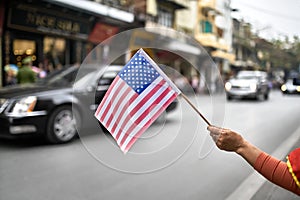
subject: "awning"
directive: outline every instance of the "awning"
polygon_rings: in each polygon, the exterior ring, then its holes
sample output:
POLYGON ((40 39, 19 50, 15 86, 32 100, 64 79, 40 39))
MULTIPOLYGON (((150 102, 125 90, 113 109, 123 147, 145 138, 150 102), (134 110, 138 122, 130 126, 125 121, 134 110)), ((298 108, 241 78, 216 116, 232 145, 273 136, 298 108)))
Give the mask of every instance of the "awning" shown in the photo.
POLYGON ((49 2, 59 5, 67 6, 74 9, 78 10, 82 10, 86 12, 91 13, 98 15, 107 16, 116 19, 126 22, 131 23, 134 21, 134 14, 132 13, 121 10, 111 7, 92 1, 82 0, 75 0, 77 1, 71 0, 46 0, 49 2))
POLYGON ((246 67, 247 65, 246 61, 240 60, 235 60, 234 63, 231 64, 237 67, 246 67))
POLYGON ((168 46, 171 50, 175 51, 179 51, 190 54, 199 55, 201 54, 201 50, 197 47, 193 46, 189 44, 174 40, 170 42, 168 46))
POLYGON ((102 23, 96 23, 88 38, 88 40, 92 42, 97 44, 100 43, 105 40, 114 35, 118 32, 119 28, 114 26, 109 25, 102 23))
POLYGON ((178 0, 161 0, 159 1, 167 2, 172 5, 175 9, 186 9, 187 8, 183 3, 182 1, 178 0))
POLYGON ((230 63, 234 63, 235 59, 235 55, 234 54, 225 52, 220 50, 215 50, 217 51, 212 51, 211 54, 212 57, 224 59, 228 60, 230 63))

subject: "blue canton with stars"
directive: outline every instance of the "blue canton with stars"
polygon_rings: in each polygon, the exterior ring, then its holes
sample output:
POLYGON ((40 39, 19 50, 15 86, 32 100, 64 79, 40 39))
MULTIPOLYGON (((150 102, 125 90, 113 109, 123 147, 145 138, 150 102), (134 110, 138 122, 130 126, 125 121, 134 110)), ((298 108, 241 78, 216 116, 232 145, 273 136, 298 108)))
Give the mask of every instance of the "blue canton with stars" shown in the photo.
POLYGON ((139 94, 141 94, 159 75, 159 74, 152 66, 140 53, 136 53, 120 72, 119 77, 123 79, 129 86, 139 94))

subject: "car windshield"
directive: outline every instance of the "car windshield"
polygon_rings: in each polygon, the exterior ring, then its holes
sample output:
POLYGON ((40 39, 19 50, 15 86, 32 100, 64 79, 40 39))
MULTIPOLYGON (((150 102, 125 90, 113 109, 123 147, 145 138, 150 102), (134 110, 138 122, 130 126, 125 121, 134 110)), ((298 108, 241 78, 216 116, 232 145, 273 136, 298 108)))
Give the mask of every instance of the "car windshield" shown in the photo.
MULTIPOLYGON (((99 72, 95 71, 95 70, 91 71, 86 71, 85 76, 78 77, 76 78, 76 82, 74 83, 74 87, 78 89, 78 88, 85 87, 87 84, 95 82, 95 78, 96 79, 99 72)), ((79 72, 82 74, 82 71, 79 72)))
POLYGON ((92 69, 85 69, 78 74, 79 68, 77 67, 67 67, 69 68, 64 68, 60 70, 55 71, 49 74, 46 78, 40 79, 38 80, 37 84, 41 85, 54 86, 71 86, 74 84, 75 80, 79 80, 84 76, 94 70, 92 69))
POLYGON ((239 79, 258 79, 262 77, 263 76, 259 73, 251 72, 247 72, 241 71, 241 72, 237 74, 236 78, 239 79))
POLYGON ((251 79, 260 78, 257 76, 251 75, 253 76, 249 75, 240 75, 242 76, 237 76, 237 79, 251 79))

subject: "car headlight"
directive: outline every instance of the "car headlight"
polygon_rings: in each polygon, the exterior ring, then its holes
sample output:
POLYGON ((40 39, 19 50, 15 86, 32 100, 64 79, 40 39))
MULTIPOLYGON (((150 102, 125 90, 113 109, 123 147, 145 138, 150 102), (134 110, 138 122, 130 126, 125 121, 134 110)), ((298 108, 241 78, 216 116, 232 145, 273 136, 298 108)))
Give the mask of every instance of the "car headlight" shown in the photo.
POLYGON ((30 112, 32 112, 35 106, 37 99, 37 97, 33 96, 30 96, 23 98, 17 101, 14 106, 12 110, 12 113, 15 114, 22 114, 30 112))
POLYGON ((225 89, 228 91, 231 89, 232 85, 230 82, 226 82, 225 85, 225 89))
POLYGON ((255 83, 251 83, 250 86, 250 90, 255 91, 257 88, 257 84, 255 83))
POLYGON ((297 92, 300 92, 300 86, 297 86, 296 88, 297 92))
POLYGON ((287 88, 285 84, 281 86, 281 89, 284 93, 287 89, 287 88))

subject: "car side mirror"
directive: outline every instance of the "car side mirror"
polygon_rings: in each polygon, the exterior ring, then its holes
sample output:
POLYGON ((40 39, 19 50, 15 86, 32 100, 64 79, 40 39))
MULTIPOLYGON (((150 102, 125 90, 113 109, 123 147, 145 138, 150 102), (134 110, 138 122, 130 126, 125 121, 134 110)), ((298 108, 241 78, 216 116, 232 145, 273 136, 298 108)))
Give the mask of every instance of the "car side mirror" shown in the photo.
POLYGON ((293 85, 298 85, 296 86, 300 85, 300 78, 294 78, 293 81, 293 85))
POLYGON ((98 86, 109 85, 112 83, 113 79, 105 78, 101 78, 98 83, 98 86))
POLYGON ((86 88, 88 92, 93 92, 95 90, 95 86, 89 85, 90 86, 86 86, 88 87, 86 88))

